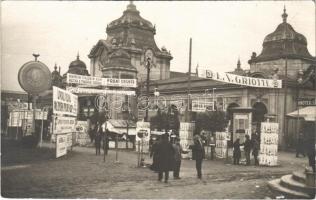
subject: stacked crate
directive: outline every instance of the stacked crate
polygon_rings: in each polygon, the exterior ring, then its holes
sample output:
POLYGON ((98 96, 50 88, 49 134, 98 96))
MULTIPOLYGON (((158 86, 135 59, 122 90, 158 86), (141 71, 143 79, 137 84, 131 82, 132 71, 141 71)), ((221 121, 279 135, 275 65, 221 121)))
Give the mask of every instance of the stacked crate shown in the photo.
POLYGON ((195 128, 195 123, 180 122, 179 134, 180 140, 180 144, 182 147, 184 151, 189 151, 189 152, 190 153, 182 154, 183 159, 184 158, 191 158, 192 156, 192 154, 191 150, 189 150, 189 146, 192 145, 193 145, 193 135, 195 128))
POLYGON ((216 132, 216 145, 215 147, 216 157, 220 158, 224 158, 226 157, 227 145, 227 133, 225 132, 216 132))

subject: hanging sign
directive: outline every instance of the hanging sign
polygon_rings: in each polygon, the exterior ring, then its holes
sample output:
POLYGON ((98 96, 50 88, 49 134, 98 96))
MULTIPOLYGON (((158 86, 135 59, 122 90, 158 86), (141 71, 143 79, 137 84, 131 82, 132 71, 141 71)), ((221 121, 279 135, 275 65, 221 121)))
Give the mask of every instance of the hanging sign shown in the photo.
POLYGON ((59 134, 61 135, 57 135, 56 144, 56 158, 60 157, 67 154, 67 134, 59 134))
POLYGON ((99 89, 89 88, 71 87, 67 87, 66 90, 72 93, 77 94, 116 94, 131 95, 135 95, 135 91, 119 90, 107 90, 99 89))
POLYGON ((213 102, 206 102, 202 100, 203 101, 197 100, 193 100, 192 103, 192 111, 195 112, 199 112, 212 111, 213 109, 213 102))
POLYGON ((215 80, 216 81, 224 82, 232 84, 242 85, 251 87, 268 88, 282 88, 282 80, 265 79, 259 78, 249 77, 232 74, 223 72, 216 72, 206 69, 200 69, 199 67, 198 72, 198 77, 215 80))
POLYGON ((316 99, 314 98, 299 98, 297 101, 298 106, 316 106, 316 99))
POLYGON ((135 79, 123 79, 109 78, 105 78, 89 76, 78 75, 67 73, 67 76, 66 83, 73 84, 83 85, 92 86, 98 86, 117 87, 125 87, 136 88, 137 86, 137 80, 135 79))
POLYGON ((54 86, 53 89, 53 114, 62 115, 78 116, 77 115, 77 111, 78 97, 75 95, 69 92, 54 86))

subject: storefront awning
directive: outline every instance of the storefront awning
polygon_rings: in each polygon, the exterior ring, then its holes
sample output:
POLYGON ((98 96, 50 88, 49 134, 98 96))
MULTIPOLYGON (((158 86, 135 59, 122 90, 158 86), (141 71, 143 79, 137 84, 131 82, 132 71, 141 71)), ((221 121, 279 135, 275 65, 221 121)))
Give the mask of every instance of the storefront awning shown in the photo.
POLYGON ((307 121, 316 121, 316 106, 310 106, 302 108, 301 108, 297 110, 287 114, 287 116, 297 118, 303 118, 307 121))

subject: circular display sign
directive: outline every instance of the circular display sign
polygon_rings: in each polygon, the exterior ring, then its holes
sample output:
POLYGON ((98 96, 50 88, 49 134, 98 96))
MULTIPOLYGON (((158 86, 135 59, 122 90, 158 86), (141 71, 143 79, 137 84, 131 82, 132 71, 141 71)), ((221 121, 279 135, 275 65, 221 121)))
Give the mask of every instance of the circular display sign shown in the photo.
POLYGON ((43 63, 38 61, 31 61, 26 63, 20 68, 20 69, 18 73, 18 80, 20 85, 27 93, 34 94, 38 94, 45 91, 46 90, 50 89, 51 85, 51 73, 47 66, 43 63))

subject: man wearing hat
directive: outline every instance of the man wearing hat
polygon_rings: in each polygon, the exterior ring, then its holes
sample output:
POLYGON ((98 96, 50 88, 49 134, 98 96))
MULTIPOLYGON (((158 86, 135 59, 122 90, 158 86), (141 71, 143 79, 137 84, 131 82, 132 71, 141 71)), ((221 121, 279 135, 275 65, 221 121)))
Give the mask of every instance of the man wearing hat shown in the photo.
POLYGON ((172 146, 173 146, 174 150, 174 161, 175 159, 174 166, 174 171, 173 173, 174 179, 180 179, 179 172, 180 172, 181 162, 182 157, 181 154, 183 151, 182 146, 180 144, 180 138, 176 137, 174 140, 174 142, 172 146))

